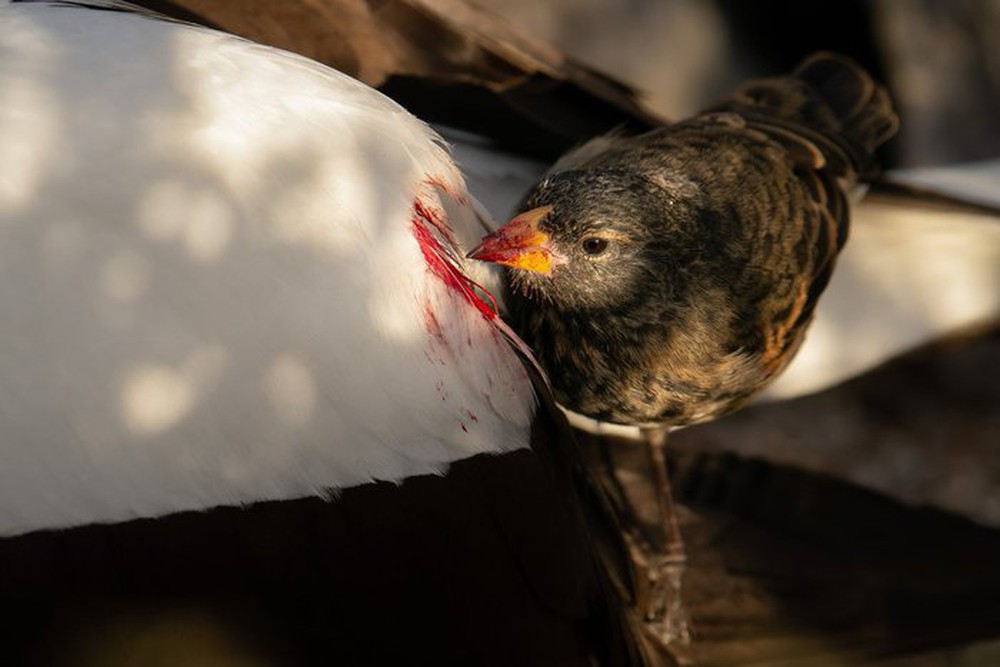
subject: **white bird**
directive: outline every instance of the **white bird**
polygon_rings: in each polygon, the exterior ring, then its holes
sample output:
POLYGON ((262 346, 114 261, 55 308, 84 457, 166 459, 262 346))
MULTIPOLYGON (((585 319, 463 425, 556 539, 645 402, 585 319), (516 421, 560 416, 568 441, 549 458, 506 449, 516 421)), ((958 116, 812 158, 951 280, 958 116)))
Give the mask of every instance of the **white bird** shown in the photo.
POLYGON ((32 455, 0 469, 0 534, 146 516, 257 499, 301 497, 327 489, 443 471, 449 462, 483 452, 526 447, 534 400, 526 375, 488 306, 464 278, 446 227, 476 220, 459 173, 436 137, 418 120, 367 87, 305 59, 203 29, 127 14, 56 5, 5 6, 0 134, 5 168, 1 199, 3 320, 3 401, 7 436, 30 444, 32 455), (255 446, 229 444, 251 432, 255 446), (445 219, 442 198, 457 201, 445 219), (314 442, 308 433, 324 433, 330 443, 314 442))
POLYGON ((486 292, 469 278, 463 254, 482 233, 482 215, 438 135, 399 106, 361 83, 302 57, 199 27, 159 19, 116 2, 4 2, 0 9, 0 496, 0 598, 22 609, 21 620, 1 629, 7 664, 95 664, 131 643, 109 609, 149 606, 167 596, 183 614, 207 609, 230 624, 234 607, 273 664, 310 664, 339 657, 353 664, 588 664, 593 655, 629 660, 610 593, 601 583, 573 483, 575 461, 559 442, 558 422, 538 404, 528 353, 498 318, 486 292), (83 611, 68 618, 48 616, 53 608, 83 611), (257 630, 277 615, 282 632, 257 630))

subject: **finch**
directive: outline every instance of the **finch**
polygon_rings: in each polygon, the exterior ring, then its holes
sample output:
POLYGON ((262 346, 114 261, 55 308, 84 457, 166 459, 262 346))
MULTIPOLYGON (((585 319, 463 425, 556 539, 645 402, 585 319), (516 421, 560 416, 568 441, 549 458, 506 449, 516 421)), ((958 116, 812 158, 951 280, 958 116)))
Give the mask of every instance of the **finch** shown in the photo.
POLYGON ((877 172, 873 152, 896 132, 898 121, 887 93, 856 62, 821 52, 805 60, 790 76, 750 81, 721 103, 694 117, 632 137, 614 134, 598 137, 565 156, 527 194, 516 218, 486 237, 469 256, 507 267, 505 286, 509 320, 547 372, 557 400, 568 409, 601 421, 640 426, 648 442, 650 473, 660 518, 656 535, 643 535, 645 555, 636 562, 648 579, 649 597, 636 603, 664 643, 687 643, 689 631, 680 591, 685 558, 662 451, 669 428, 710 420, 738 408, 775 378, 797 352, 849 232, 849 198, 877 172))
POLYGON ((471 257, 506 265, 510 320, 549 374, 557 399, 569 409, 599 420, 635 425, 682 425, 713 419, 740 406, 778 374, 796 353, 849 230, 848 200, 855 187, 875 174, 873 151, 895 133, 898 123, 886 91, 856 64, 843 57, 822 53, 810 57, 790 76, 752 81, 716 106, 692 118, 633 137, 609 135, 594 139, 563 158, 525 197, 519 216, 483 240, 471 257))

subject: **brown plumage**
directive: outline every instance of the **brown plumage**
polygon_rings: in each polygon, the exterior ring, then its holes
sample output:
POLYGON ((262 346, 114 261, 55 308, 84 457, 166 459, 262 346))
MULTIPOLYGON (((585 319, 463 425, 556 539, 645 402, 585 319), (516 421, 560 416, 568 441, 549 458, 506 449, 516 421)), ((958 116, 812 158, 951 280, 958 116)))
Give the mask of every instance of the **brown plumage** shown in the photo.
POLYGON ((551 379, 558 400, 572 410, 602 420, 636 425, 677 425, 708 420, 738 407, 774 377, 795 354, 848 233, 848 198, 852 188, 875 172, 872 152, 895 132, 897 121, 886 93, 854 62, 829 54, 816 54, 789 76, 750 82, 721 104, 693 118, 634 137, 602 136, 563 158, 526 197, 522 215, 485 240, 472 256, 510 265, 508 303, 515 328, 535 351, 551 379))
POLYGON ((642 426, 648 442, 649 475, 658 520, 652 531, 636 526, 631 532, 638 586, 634 604, 662 644, 685 644, 691 635, 680 591, 686 558, 666 474, 663 450, 668 427, 708 420, 735 409, 764 387, 795 355, 848 234, 850 190, 875 172, 872 152, 895 132, 898 123, 887 94, 854 62, 828 53, 808 58, 791 76, 750 82, 721 104, 691 119, 632 137, 609 135, 595 139, 563 158, 526 196, 520 216, 487 237, 470 256, 509 266, 507 299, 512 325, 532 348, 548 374, 557 399, 569 409, 600 420, 642 426))

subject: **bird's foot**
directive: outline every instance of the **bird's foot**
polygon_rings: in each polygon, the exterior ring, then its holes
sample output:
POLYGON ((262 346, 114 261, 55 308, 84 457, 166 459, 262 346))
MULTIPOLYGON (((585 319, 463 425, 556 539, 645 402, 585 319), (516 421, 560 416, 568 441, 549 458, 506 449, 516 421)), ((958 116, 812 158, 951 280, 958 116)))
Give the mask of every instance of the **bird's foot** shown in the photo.
POLYGON ((646 619, 661 642, 668 646, 687 646, 691 640, 691 626, 682 594, 682 583, 686 565, 684 556, 670 555, 655 556, 648 571, 650 582, 650 599, 646 614, 646 619))

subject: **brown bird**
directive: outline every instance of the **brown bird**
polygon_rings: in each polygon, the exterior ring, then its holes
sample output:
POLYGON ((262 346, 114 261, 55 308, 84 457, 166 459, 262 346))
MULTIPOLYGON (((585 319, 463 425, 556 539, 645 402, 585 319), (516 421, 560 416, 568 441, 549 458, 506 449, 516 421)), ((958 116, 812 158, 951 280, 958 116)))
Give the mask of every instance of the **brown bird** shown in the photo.
POLYGON ((664 531, 660 565, 651 568, 653 594, 646 618, 660 619, 666 640, 687 640, 687 628, 678 599, 683 556, 661 455, 667 429, 713 419, 742 405, 779 373, 796 353, 848 233, 851 190, 876 173, 873 151, 895 133, 898 123, 887 94, 856 62, 824 52, 806 59, 791 76, 751 81, 723 102, 693 118, 633 137, 612 134, 595 139, 562 158, 526 196, 519 215, 485 239, 469 256, 508 266, 506 298, 513 326, 534 351, 549 376, 557 399, 568 409, 602 421, 641 426, 650 442, 664 531))

